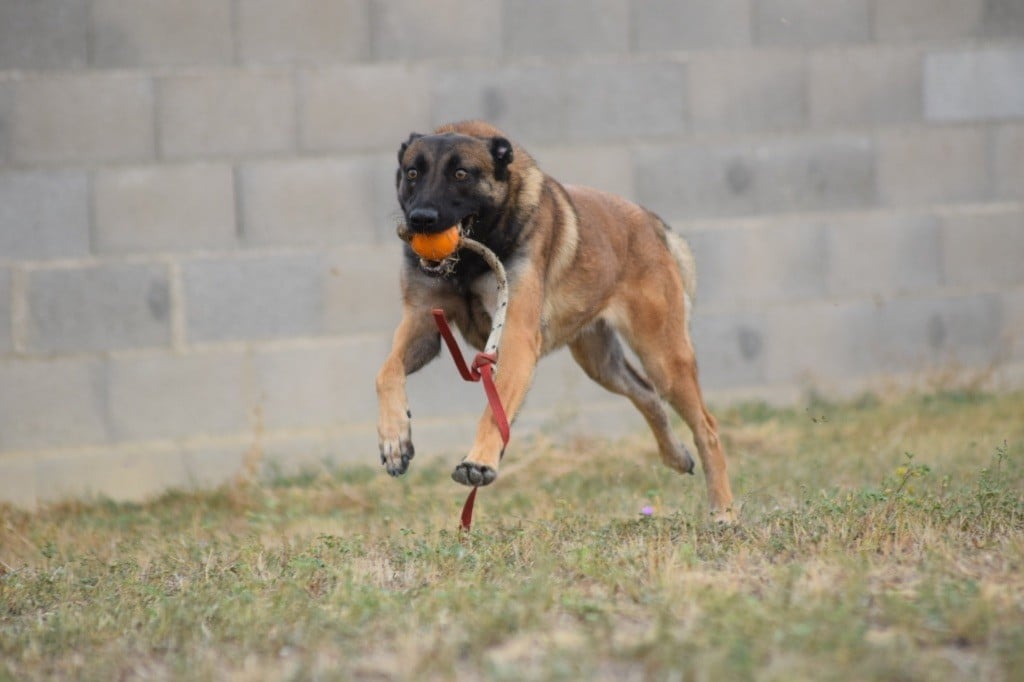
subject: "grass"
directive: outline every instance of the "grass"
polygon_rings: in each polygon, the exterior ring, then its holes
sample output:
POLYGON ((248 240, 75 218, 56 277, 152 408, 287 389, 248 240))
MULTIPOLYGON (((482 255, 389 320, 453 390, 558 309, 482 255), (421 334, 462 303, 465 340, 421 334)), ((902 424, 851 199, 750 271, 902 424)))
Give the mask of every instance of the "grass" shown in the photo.
POLYGON ((740 526, 722 529, 707 523, 702 478, 682 478, 661 467, 646 433, 617 442, 582 440, 558 448, 542 440, 514 445, 498 483, 479 494, 474 531, 466 538, 455 530, 464 490, 447 479, 451 462, 418 463, 398 482, 371 466, 198 494, 173 494, 146 505, 70 503, 31 514, 0 509, 0 679, 335 679, 996 680, 1017 678, 1024 660, 1024 393, 996 395, 966 392, 836 404, 818 401, 790 410, 749 404, 718 414, 743 512, 740 526))

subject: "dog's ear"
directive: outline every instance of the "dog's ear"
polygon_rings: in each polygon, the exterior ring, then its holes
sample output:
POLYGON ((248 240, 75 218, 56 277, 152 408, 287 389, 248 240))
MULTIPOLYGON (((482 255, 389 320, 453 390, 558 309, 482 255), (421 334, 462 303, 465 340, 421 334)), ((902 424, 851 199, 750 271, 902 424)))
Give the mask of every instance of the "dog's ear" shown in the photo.
POLYGON ((417 139, 424 136, 421 134, 413 132, 410 135, 407 141, 402 143, 399 150, 398 155, 398 159, 400 165, 404 154, 409 145, 417 139))
POLYGON ((494 162, 496 179, 501 180, 506 180, 508 176, 508 167, 513 159, 513 151, 512 144, 505 137, 495 137, 491 139, 490 149, 494 162))

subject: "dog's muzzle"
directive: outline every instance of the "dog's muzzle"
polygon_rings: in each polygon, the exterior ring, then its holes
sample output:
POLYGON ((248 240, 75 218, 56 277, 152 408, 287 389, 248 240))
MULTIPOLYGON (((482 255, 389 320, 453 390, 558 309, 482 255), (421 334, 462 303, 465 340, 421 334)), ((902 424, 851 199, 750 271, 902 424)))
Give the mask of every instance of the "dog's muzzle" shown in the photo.
MULTIPOLYGON (((419 268, 428 274, 435 276, 444 276, 450 273, 459 259, 459 250, 457 250, 442 260, 432 260, 424 258, 419 258, 419 268)), ((469 214, 460 220, 458 224, 461 236, 469 237, 477 218, 476 214, 469 214)), ((399 237, 407 242, 411 239, 414 232, 408 226, 409 220, 398 226, 397 231, 399 237)))

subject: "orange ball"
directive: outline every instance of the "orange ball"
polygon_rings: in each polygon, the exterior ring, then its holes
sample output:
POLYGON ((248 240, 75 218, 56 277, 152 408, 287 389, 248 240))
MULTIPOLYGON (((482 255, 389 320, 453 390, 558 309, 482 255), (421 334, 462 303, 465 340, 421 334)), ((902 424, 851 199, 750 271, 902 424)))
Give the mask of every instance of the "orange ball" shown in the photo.
POLYGON ((461 236, 458 224, 442 232, 431 234, 425 234, 419 233, 413 234, 410 240, 410 244, 415 253, 424 259, 437 261, 442 260, 452 254, 458 247, 461 236))

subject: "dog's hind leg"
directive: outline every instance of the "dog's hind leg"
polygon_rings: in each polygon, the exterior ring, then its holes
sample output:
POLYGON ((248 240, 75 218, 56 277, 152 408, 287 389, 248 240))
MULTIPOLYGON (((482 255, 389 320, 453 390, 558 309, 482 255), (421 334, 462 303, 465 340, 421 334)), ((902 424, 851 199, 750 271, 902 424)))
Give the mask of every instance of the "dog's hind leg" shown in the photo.
POLYGON ((626 323, 620 330, 638 356, 655 390, 669 402, 691 429, 705 475, 711 514, 716 521, 727 523, 734 521, 733 498, 727 472, 726 461, 715 420, 705 405, 698 381, 695 352, 686 325, 687 304, 685 304, 681 285, 677 291, 666 291, 662 296, 652 295, 658 288, 642 282, 631 290, 634 295, 622 303, 626 323))
MULTIPOLYGON (((650 343, 641 336, 641 345, 636 350, 659 393, 663 394, 673 407, 687 423, 693 434, 705 476, 711 515, 717 521, 728 523, 734 521, 733 498, 726 468, 726 461, 718 433, 716 421, 705 405, 698 381, 695 357, 688 335, 668 332, 657 342, 650 343)), ((674 325, 664 324, 663 329, 674 325)))
POLYGON ((599 320, 582 331, 568 346, 576 361, 590 378, 609 391, 629 398, 648 423, 657 442, 661 458, 665 465, 682 473, 693 473, 694 461, 689 451, 677 438, 670 425, 669 418, 660 398, 646 378, 636 369, 625 355, 621 342, 613 329, 604 320, 599 320))

